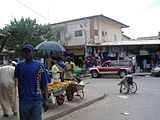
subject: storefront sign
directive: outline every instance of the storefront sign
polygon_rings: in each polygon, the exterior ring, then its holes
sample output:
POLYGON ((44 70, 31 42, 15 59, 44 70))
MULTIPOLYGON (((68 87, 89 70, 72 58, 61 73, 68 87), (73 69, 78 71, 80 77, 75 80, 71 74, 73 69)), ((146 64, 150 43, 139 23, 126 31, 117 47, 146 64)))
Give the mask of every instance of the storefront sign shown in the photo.
POLYGON ((147 50, 145 49, 140 49, 140 55, 148 55, 149 54, 147 50))

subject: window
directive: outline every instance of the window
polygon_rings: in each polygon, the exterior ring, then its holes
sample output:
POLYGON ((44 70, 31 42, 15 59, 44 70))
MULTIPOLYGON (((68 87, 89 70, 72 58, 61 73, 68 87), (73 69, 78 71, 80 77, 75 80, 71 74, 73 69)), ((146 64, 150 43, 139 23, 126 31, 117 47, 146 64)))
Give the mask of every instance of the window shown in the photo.
POLYGON ((109 67, 109 62, 107 62, 103 64, 102 67, 109 67))
POLYGON ((119 66, 129 66, 129 62, 125 61, 127 62, 119 62, 119 66))
POLYGON ((118 62, 112 62, 111 66, 118 66, 118 62))
POLYGON ((82 35, 82 30, 77 30, 79 31, 75 31, 75 37, 83 36, 82 35))
POLYGON ((102 36, 104 37, 105 36, 105 32, 103 30, 102 32, 102 36))
POLYGON ((107 35, 107 32, 105 32, 105 35, 107 35))
POLYGON ((96 36, 98 36, 98 30, 94 30, 95 37, 96 36))
POLYGON ((117 35, 115 33, 114 37, 114 41, 118 40, 117 39, 117 35))
POLYGON ((107 34, 107 32, 102 31, 102 35, 104 38, 107 34))

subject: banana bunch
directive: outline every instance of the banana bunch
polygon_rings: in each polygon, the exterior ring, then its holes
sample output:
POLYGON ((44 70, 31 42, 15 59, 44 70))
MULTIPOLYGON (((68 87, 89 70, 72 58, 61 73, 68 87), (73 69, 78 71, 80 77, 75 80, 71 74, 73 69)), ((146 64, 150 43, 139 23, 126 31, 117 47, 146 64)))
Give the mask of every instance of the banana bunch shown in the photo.
POLYGON ((61 82, 60 80, 56 80, 52 83, 49 83, 48 86, 48 92, 51 92, 59 89, 69 84, 68 81, 61 82))
POLYGON ((69 81, 69 84, 73 84, 78 85, 78 82, 74 81, 69 81))

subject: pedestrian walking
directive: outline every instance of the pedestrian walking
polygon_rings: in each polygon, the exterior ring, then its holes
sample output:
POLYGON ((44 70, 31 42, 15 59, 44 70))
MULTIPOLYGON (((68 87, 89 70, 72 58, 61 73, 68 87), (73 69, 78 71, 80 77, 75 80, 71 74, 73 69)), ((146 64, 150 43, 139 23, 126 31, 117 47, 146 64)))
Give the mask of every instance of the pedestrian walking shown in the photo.
POLYGON ((0 103, 2 107, 3 112, 3 116, 6 117, 10 116, 9 115, 9 109, 11 108, 14 115, 17 115, 17 101, 16 97, 17 99, 16 83, 14 79, 14 75, 15 67, 17 63, 14 61, 9 61, 9 64, 2 67, 1 66, 0 73, 0 103))
POLYGON ((32 45, 26 44, 22 49, 22 50, 24 54, 25 60, 22 61, 18 63, 15 69, 15 76, 16 80, 18 83, 19 103, 20 120, 42 120, 42 115, 43 107, 44 107, 44 111, 47 111, 49 107, 48 106, 48 89, 47 85, 49 81, 50 81, 49 76, 44 65, 39 61, 34 60, 33 58, 34 54, 34 49, 32 45))

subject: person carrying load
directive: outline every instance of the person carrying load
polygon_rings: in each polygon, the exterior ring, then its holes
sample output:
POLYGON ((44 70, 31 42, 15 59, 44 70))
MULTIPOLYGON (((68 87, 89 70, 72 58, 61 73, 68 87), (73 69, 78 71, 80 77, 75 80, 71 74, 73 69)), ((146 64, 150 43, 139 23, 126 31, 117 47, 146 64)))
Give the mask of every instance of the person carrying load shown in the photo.
POLYGON ((63 61, 59 61, 59 62, 55 60, 51 59, 54 63, 58 69, 58 71, 60 74, 60 79, 62 83, 64 80, 64 74, 66 67, 65 63, 63 61))
POLYGON ((75 68, 75 64, 76 63, 72 62, 72 59, 69 55, 66 59, 65 66, 66 64, 66 68, 64 74, 64 79, 67 80, 72 80, 73 78, 73 73, 75 68))

